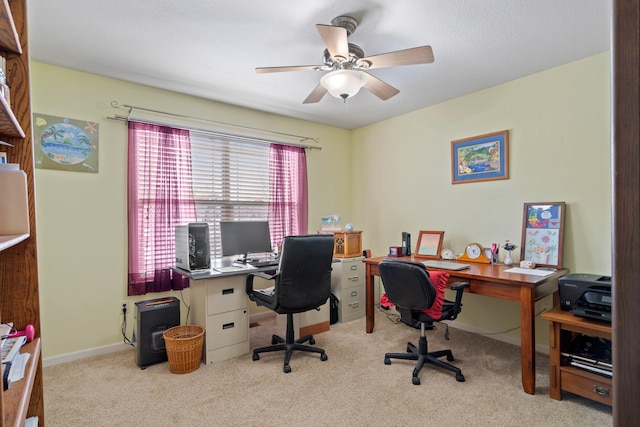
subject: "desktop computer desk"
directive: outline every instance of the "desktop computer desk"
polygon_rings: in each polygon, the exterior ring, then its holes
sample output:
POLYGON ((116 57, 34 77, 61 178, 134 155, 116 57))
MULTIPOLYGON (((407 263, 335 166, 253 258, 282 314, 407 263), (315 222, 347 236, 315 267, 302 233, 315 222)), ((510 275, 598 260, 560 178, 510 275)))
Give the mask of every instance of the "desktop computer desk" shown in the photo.
MULTIPOLYGON (((177 268, 173 270, 173 274, 189 278, 190 295, 189 300, 190 311, 189 316, 190 322, 205 327, 204 349, 202 354, 204 362, 208 364, 249 353, 250 348, 249 335, 250 322, 249 305, 250 301, 246 293, 247 274, 275 270, 278 266, 269 266, 254 268, 241 267, 231 268, 230 262, 223 263, 218 260, 212 260, 213 269, 188 271, 177 268), (214 268, 219 268, 224 271, 218 271, 214 268)), ((314 310, 296 315, 296 337, 300 335, 315 334, 329 330, 329 307, 327 303, 318 311, 314 310)), ((286 315, 278 315, 277 324, 280 331, 284 334, 286 315)), ((263 282, 264 286, 272 286, 274 282, 261 279, 256 279, 263 282)), ((256 288, 261 286, 256 282, 256 288)))
MULTIPOLYGON (((189 278, 190 296, 190 322, 205 327, 205 342, 203 352, 203 361, 208 364, 249 353, 249 314, 248 297, 246 293, 246 278, 249 273, 273 270, 276 267, 249 268, 244 267, 224 269, 222 273, 214 269, 190 271, 174 268, 173 273, 189 278)), ((213 262, 213 267, 222 267, 223 263, 213 262)), ((230 266, 230 262, 226 262, 225 266, 230 266)))
MULTIPOLYGON (((521 364, 522 382, 525 393, 535 394, 535 342, 534 305, 536 301, 548 295, 553 294, 554 306, 559 304, 557 279, 569 273, 569 269, 559 269, 551 274, 544 276, 510 273, 503 271, 511 267, 499 264, 464 263, 471 265, 468 269, 456 271, 447 270, 450 276, 449 283, 460 281, 468 281, 471 286, 464 291, 520 303, 521 351, 521 364)), ((364 258, 366 285, 366 333, 372 333, 374 328, 374 277, 379 275, 378 263, 388 257, 364 258)), ((409 257, 398 257, 393 259, 421 262, 425 259, 409 257)))

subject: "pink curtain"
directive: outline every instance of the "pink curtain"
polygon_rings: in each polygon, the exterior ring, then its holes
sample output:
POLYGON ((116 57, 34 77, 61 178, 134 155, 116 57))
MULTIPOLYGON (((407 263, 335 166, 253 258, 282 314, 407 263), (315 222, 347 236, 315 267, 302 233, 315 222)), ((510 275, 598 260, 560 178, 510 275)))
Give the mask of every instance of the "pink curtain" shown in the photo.
POLYGON ((308 198, 306 156, 305 148, 288 146, 277 144, 270 144, 270 198, 268 218, 272 241, 274 248, 279 245, 285 236, 307 234, 308 230, 308 198))
POLYGON ((128 278, 128 295, 140 295, 150 292, 160 292, 188 287, 188 279, 178 275, 174 278, 171 271, 175 264, 175 226, 196 221, 195 203, 191 183, 191 156, 189 131, 185 130, 145 123, 129 122, 128 173, 129 263, 128 278))

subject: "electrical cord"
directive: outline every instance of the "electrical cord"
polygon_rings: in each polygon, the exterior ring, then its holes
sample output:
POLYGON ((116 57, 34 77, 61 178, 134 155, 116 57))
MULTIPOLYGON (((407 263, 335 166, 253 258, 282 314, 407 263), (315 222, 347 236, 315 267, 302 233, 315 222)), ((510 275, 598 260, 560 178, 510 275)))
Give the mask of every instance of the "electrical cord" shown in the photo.
POLYGON ((180 290, 180 294, 182 303, 183 303, 187 310, 187 316, 186 314, 185 324, 189 324, 190 306, 185 303, 185 301, 182 290, 180 290))
POLYGON ((123 305, 122 310, 123 316, 122 327, 121 329, 124 343, 131 346, 134 346, 134 344, 126 335, 126 327, 127 323, 126 318, 127 310, 126 306, 123 305))

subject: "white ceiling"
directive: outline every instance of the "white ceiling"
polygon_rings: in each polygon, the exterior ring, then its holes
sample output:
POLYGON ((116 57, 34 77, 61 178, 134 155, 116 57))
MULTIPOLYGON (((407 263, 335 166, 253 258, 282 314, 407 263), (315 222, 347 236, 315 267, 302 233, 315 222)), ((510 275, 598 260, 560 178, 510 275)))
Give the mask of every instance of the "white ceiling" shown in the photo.
MULTIPOLYGON (((380 121, 609 50, 610 42, 611 0, 226 0, 54 0, 29 0, 30 58, 36 61, 170 90, 236 105, 350 129, 380 121), (314 71, 256 74, 255 67, 322 64, 323 43, 314 24, 327 24, 338 15, 351 15, 361 22, 349 41, 362 47, 366 56, 425 45, 433 47, 435 63, 370 70, 372 74, 401 91, 386 102, 363 90, 345 103, 327 94, 317 105, 301 103, 318 83, 323 72, 314 71)), ((133 103, 126 99, 117 99, 121 103, 133 103)), ((139 105, 150 109, 154 105, 139 105)))

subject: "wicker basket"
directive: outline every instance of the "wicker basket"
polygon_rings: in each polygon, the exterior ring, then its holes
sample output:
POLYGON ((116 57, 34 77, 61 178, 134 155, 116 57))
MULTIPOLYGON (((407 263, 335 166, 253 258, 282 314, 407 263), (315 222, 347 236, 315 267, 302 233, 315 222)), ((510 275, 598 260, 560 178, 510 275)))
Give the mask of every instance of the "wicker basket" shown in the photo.
POLYGON ((163 332, 163 336, 171 373, 182 374, 191 372, 198 369, 201 361, 205 329, 195 325, 184 325, 170 328, 163 332))

